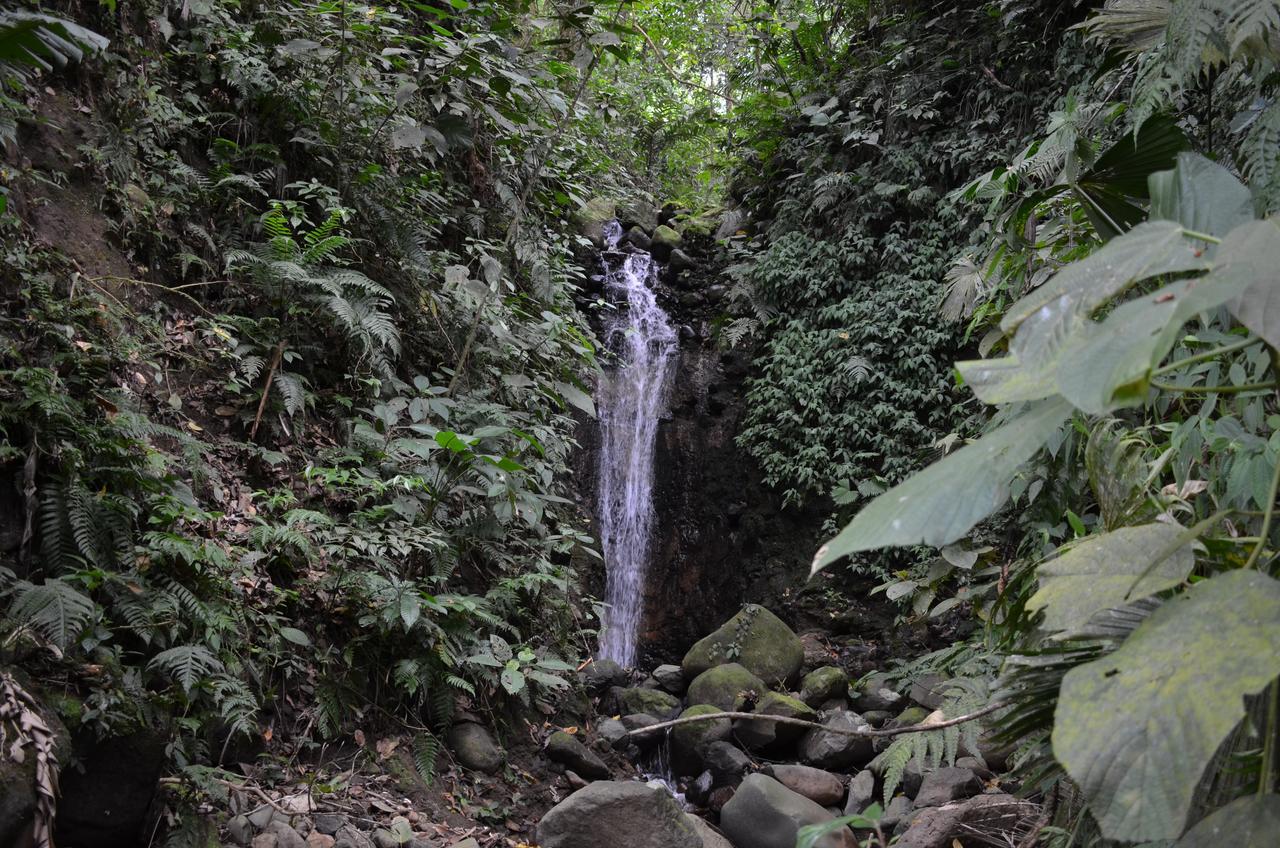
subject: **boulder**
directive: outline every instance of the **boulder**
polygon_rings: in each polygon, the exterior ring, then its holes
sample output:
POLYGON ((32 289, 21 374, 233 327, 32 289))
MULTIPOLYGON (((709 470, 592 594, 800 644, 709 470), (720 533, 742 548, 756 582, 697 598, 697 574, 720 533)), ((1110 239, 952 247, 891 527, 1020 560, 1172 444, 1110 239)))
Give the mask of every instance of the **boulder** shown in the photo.
POLYGON ((623 202, 617 209, 616 216, 622 226, 629 229, 638 228, 647 233, 654 231, 659 226, 659 210, 650 202, 638 198, 623 202))
POLYGON ((683 672, 680 666, 671 664, 663 664, 653 670, 652 675, 658 682, 662 689, 677 696, 683 693, 685 689, 685 680, 683 672))
POLYGON ((628 733, 628 739, 641 750, 648 750, 657 746, 665 737, 662 732, 655 732, 637 735, 631 735, 632 731, 643 729, 659 723, 658 719, 646 714, 622 715, 621 722, 628 733))
POLYGON ((748 222, 748 213, 741 209, 729 209, 724 212, 714 235, 717 240, 721 240, 730 238, 739 232, 748 222))
POLYGON ((604 226, 617 217, 617 207, 614 201, 603 198, 593 198, 573 213, 573 221, 580 234, 589 239, 597 249, 604 249, 604 226))
POLYGON ((447 734, 447 741, 457 761, 467 768, 489 774, 496 774, 500 769, 506 759, 490 733, 484 726, 469 722, 454 724, 447 734))
POLYGON ((606 718, 597 722, 595 730, 598 736, 605 740, 615 750, 625 749, 631 742, 627 727, 619 720, 611 718, 606 718))
POLYGON ((625 686, 629 679, 628 673, 615 661, 607 659, 597 659, 586 666, 581 673, 580 677, 586 689, 593 694, 599 694, 615 686, 625 686))
POLYGON ((822 668, 818 668, 804 676, 801 685, 800 699, 811 707, 816 707, 833 698, 843 698, 847 696, 848 688, 848 678, 843 670, 835 667, 828 666, 822 668))
MULTIPOLYGON (((801 740, 799 747, 800 758, 807 764, 822 768, 841 770, 854 766, 863 766, 873 758, 874 754, 870 738, 826 731, 815 728, 807 732, 801 740)), ((842 730, 860 730, 871 729, 856 713, 845 711, 836 711, 825 716, 822 722, 824 727, 842 730)))
POLYGON ((881 830, 886 834, 891 834, 898 825, 911 811, 911 800, 902 795, 898 795, 891 799, 889 803, 885 808, 880 819, 881 830))
MULTIPOLYGON (((703 769, 702 751, 710 743, 729 739, 732 728, 731 720, 725 718, 679 725, 672 728, 670 740, 673 768, 678 775, 689 775, 696 774, 703 769)), ((680 718, 716 713, 721 711, 719 707, 706 704, 698 704, 688 708, 681 713, 680 718)))
POLYGON ((648 251, 651 246, 651 240, 645 231, 639 227, 633 226, 624 234, 623 239, 626 243, 630 244, 639 250, 648 251))
POLYGON ((935 674, 928 674, 917 678, 912 684, 909 690, 909 696, 915 703, 932 711, 942 708, 945 698, 945 694, 951 685, 949 679, 935 674))
POLYGON ((268 824, 262 835, 269 834, 274 836, 274 845, 278 848, 309 848, 307 840, 293 828, 282 821, 274 820, 268 824))
POLYGON ((549 758, 566 766, 585 778, 596 779, 606 779, 610 777, 610 770, 599 757, 588 749, 574 736, 564 731, 556 731, 547 739, 546 752, 549 758))
POLYGON ((351 824, 345 824, 334 834, 335 842, 334 848, 373 848, 372 842, 366 835, 351 824))
POLYGON ((686 679, 692 679, 709 669, 723 664, 736 663, 747 669, 770 686, 778 685, 795 676, 803 663, 804 650, 799 638, 775 615, 763 607, 756 605, 748 605, 714 632, 693 645, 681 662, 686 679))
POLYGON ((731 842, 723 835, 704 820, 691 814, 685 813, 688 820, 701 839, 703 848, 734 848, 731 842))
POLYGON ((904 706, 902 695, 887 684, 887 677, 877 674, 869 677, 859 688, 859 693, 854 702, 854 707, 860 712, 880 711, 895 712, 904 706))
MULTIPOLYGON (((799 828, 824 823, 833 819, 832 814, 813 801, 789 789, 773 778, 763 774, 753 774, 746 778, 720 812, 721 828, 737 848, 794 848, 799 828)), ((845 827, 818 840, 816 848, 857 848, 852 833, 845 827)))
POLYGON ((737 786, 752 766, 752 761, 745 753, 727 741, 716 741, 708 744, 702 754, 703 762, 711 772, 716 786, 737 786))
POLYGON ((631 687, 618 691, 618 698, 622 712, 626 714, 647 714, 660 720, 665 719, 678 709, 680 705, 679 699, 669 693, 654 689, 648 689, 641 687, 631 687))
POLYGON ((650 251, 657 260, 664 262, 668 260, 675 249, 680 248, 683 242, 683 238, 680 233, 670 227, 663 225, 654 229, 651 240, 650 251))
POLYGON ((1005 794, 992 794, 974 797, 959 803, 919 811, 895 844, 896 848, 950 848, 957 839, 979 832, 1022 833, 1034 828, 1040 808, 1036 804, 1005 794))
POLYGON ((838 804, 844 799, 845 789, 843 780, 836 775, 824 770, 808 766, 792 764, 775 764, 767 767, 762 771, 788 788, 824 807, 838 804))
POLYGON ((318 813, 314 819, 314 830, 322 834, 330 835, 334 835, 344 826, 348 823, 346 815, 335 813, 318 813))
POLYGON ((835 657, 835 653, 828 648, 824 634, 813 632, 806 632, 798 637, 801 641, 803 653, 803 668, 814 669, 829 664, 835 657))
POLYGON ((597 848, 624 843, 631 848, 702 848, 702 840, 675 800, 664 790, 629 781, 597 781, 574 793, 546 813, 537 826, 536 841, 543 848, 597 848))
POLYGON ((696 267, 697 264, 694 259, 681 249, 673 249, 669 255, 668 264, 671 269, 677 273, 696 267))
MULTIPOLYGON (((751 750, 776 750, 781 746, 790 745, 807 733, 805 727, 759 719, 740 719, 735 722, 735 731, 740 741, 751 750)), ((757 704, 754 711, 759 714, 797 718, 809 721, 817 721, 818 714, 798 699, 775 692, 768 692, 757 704)))
MULTIPOLYGON (((883 729, 893 729, 901 727, 907 727, 923 723, 929 717, 929 711, 921 707, 911 706, 901 711, 895 718, 883 723, 883 729)), ((895 737, 879 737, 874 739, 873 746, 876 752, 879 753, 888 748, 895 737)))
POLYGON ((687 696, 691 703, 712 705, 726 711, 740 711, 749 700, 754 701, 768 693, 768 686, 758 677, 739 664, 731 663, 710 668, 698 675, 689 686, 687 696))
POLYGON ((934 770, 925 774, 914 800, 914 808, 942 806, 950 802, 974 796, 982 792, 983 784, 971 770, 955 767, 947 767, 934 770))
POLYGON ((845 816, 861 814, 876 798, 876 780, 873 772, 864 769, 852 778, 848 784, 847 795, 843 812, 845 816))

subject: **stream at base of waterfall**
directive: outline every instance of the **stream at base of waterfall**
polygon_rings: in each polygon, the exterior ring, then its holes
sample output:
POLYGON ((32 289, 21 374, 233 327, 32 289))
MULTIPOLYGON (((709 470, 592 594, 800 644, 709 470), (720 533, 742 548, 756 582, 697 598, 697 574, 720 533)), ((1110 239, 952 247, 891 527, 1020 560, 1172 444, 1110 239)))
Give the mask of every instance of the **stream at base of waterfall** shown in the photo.
POLYGON ((672 367, 676 358, 677 334, 666 312, 656 303, 657 264, 647 252, 620 253, 617 249, 622 230, 616 221, 606 226, 606 249, 602 257, 606 291, 616 310, 605 323, 605 345, 615 358, 615 364, 606 370, 597 393, 602 441, 599 457, 599 521, 601 542, 606 565, 606 613, 600 648, 600 655, 628 668, 636 663, 653 526, 654 459, 658 423, 665 410, 672 367))

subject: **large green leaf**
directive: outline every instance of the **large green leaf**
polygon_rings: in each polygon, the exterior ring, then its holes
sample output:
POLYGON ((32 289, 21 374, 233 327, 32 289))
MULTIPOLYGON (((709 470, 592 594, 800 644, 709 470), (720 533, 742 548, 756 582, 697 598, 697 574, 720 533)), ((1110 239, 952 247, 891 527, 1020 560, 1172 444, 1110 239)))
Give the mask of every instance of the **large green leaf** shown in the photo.
POLYGON ((1088 314, 1141 280, 1167 273, 1207 270, 1210 262, 1203 254, 1204 243, 1187 237, 1183 226, 1171 221, 1148 221, 1113 239, 1093 254, 1064 268, 1045 284, 1011 306, 1000 324, 1007 333, 1011 333, 1026 320, 1047 307, 1064 314, 1077 313, 1088 314))
POLYGON ((1033 406, 1028 412, 957 451, 882 494, 865 507, 841 533, 818 551, 813 566, 815 572, 851 553, 889 546, 925 544, 941 547, 957 540, 1006 501, 1009 483, 1021 465, 1033 456, 1069 415, 1070 407, 1058 398, 1033 406))
POLYGON ((1274 848, 1280 840, 1280 795, 1270 794, 1261 796, 1253 795, 1238 799, 1217 810, 1192 828, 1177 842, 1175 848, 1274 848))
POLYGON ((1222 742, 1244 716, 1244 697, 1262 691, 1280 672, 1280 582, 1254 571, 1237 571, 1207 579, 1159 608, 1112 654, 1069 671, 1062 682, 1052 739, 1054 754, 1083 792, 1106 838, 1124 841, 1176 839, 1183 831, 1201 776, 1222 742))
MULTIPOLYGON (((1277 224, 1278 219, 1274 217, 1238 228, 1241 233, 1247 230, 1249 252, 1235 259, 1236 273, 1251 275, 1251 281, 1242 295, 1230 304, 1231 313, 1244 325, 1274 347, 1280 347, 1280 278, 1277 274, 1280 265, 1280 229, 1277 224)), ((1227 239, 1223 240, 1222 255, 1226 257, 1227 239)), ((1237 230, 1229 235, 1237 236, 1237 230)))
POLYGON ((1147 217, 1146 211, 1131 201, 1148 197, 1149 177, 1154 173, 1174 166, 1179 152, 1187 148, 1187 138, 1171 116, 1159 115, 1146 120, 1135 135, 1125 135, 1101 155, 1092 168, 1072 187, 1096 231, 1106 240, 1130 229, 1147 217))
POLYGON ((1176 586, 1186 578, 1195 562, 1190 543, 1178 544, 1185 528, 1159 522, 1135 527, 1127 527, 1086 539, 1058 557, 1039 566, 1037 572, 1040 588, 1027 604, 1029 610, 1044 610, 1044 629, 1052 631, 1069 631, 1083 627, 1096 613, 1176 586))
POLYGON ((1224 167, 1197 154, 1184 153, 1179 155, 1175 169, 1155 173, 1150 176, 1151 218, 1177 222, 1186 228, 1197 232, 1221 236, 1242 224, 1255 219, 1252 196, 1248 188, 1224 167))

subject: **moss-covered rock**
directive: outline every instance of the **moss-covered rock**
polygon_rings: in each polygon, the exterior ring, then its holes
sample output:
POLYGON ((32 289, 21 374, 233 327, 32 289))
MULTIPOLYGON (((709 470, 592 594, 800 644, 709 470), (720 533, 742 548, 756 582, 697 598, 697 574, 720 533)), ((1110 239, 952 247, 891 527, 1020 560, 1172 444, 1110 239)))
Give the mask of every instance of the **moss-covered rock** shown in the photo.
POLYGON ((604 226, 617 217, 617 205, 615 201, 604 198, 593 198, 575 211, 573 215, 573 221, 579 232, 591 241, 597 249, 602 249, 604 245, 604 226))
POLYGON ((829 666, 817 669, 804 676, 802 681, 800 699, 810 706, 817 707, 829 699, 847 697, 849 685, 847 676, 842 669, 829 666))
POLYGON ((728 663, 738 663, 770 686, 777 685, 795 676, 803 663, 804 651, 801 641, 791 629, 769 610, 757 605, 748 605, 710 635, 695 643, 682 660, 682 666, 686 679, 692 679, 711 668, 728 663))
POLYGON ((668 226, 664 225, 656 228, 653 232, 651 239, 650 251, 654 257, 661 261, 666 261, 674 250, 682 246, 683 238, 680 233, 668 226))
POLYGON ((678 699, 670 694, 659 690, 640 687, 633 687, 619 690, 618 697, 622 714, 646 714, 661 719, 666 718, 679 708, 680 703, 678 699))
MULTIPOLYGON (((716 719, 700 722, 678 725, 671 729, 671 746, 674 768, 679 775, 694 775, 702 770, 702 751, 712 742, 728 740, 732 730, 732 722, 728 719, 716 719)), ((688 708, 681 713, 680 718, 711 714, 723 711, 720 707, 708 704, 698 704, 688 708)))
POLYGON ((722 710, 740 710, 749 699, 754 701, 768 693, 768 687, 761 679, 739 664, 730 663, 711 668, 698 675, 689 686, 687 695, 690 703, 714 705, 722 710))
MULTIPOLYGON (((760 719, 740 719, 735 722, 736 733, 740 741, 750 749, 758 751, 776 751, 793 743, 806 733, 805 727, 760 719)), ((768 692, 756 706, 754 712, 763 715, 788 717, 817 722, 819 714, 800 700, 778 692, 768 692)))

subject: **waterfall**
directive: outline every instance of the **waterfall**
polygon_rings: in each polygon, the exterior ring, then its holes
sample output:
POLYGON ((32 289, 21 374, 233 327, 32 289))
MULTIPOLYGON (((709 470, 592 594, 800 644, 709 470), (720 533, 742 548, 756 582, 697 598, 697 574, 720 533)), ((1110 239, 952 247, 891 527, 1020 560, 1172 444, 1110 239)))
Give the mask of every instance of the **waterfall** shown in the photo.
POLYGON ((648 566, 654 510, 653 501, 654 459, 658 420, 665 407, 669 377, 677 336, 668 316, 655 301, 657 266, 648 253, 640 252, 619 256, 616 251, 622 229, 616 221, 606 226, 605 289, 618 308, 605 325, 605 344, 617 357, 615 366, 604 375, 597 393, 602 440, 599 458, 599 508, 600 534, 607 572, 605 620, 600 655, 628 667, 636 663, 638 632, 642 620, 645 577, 648 566))

